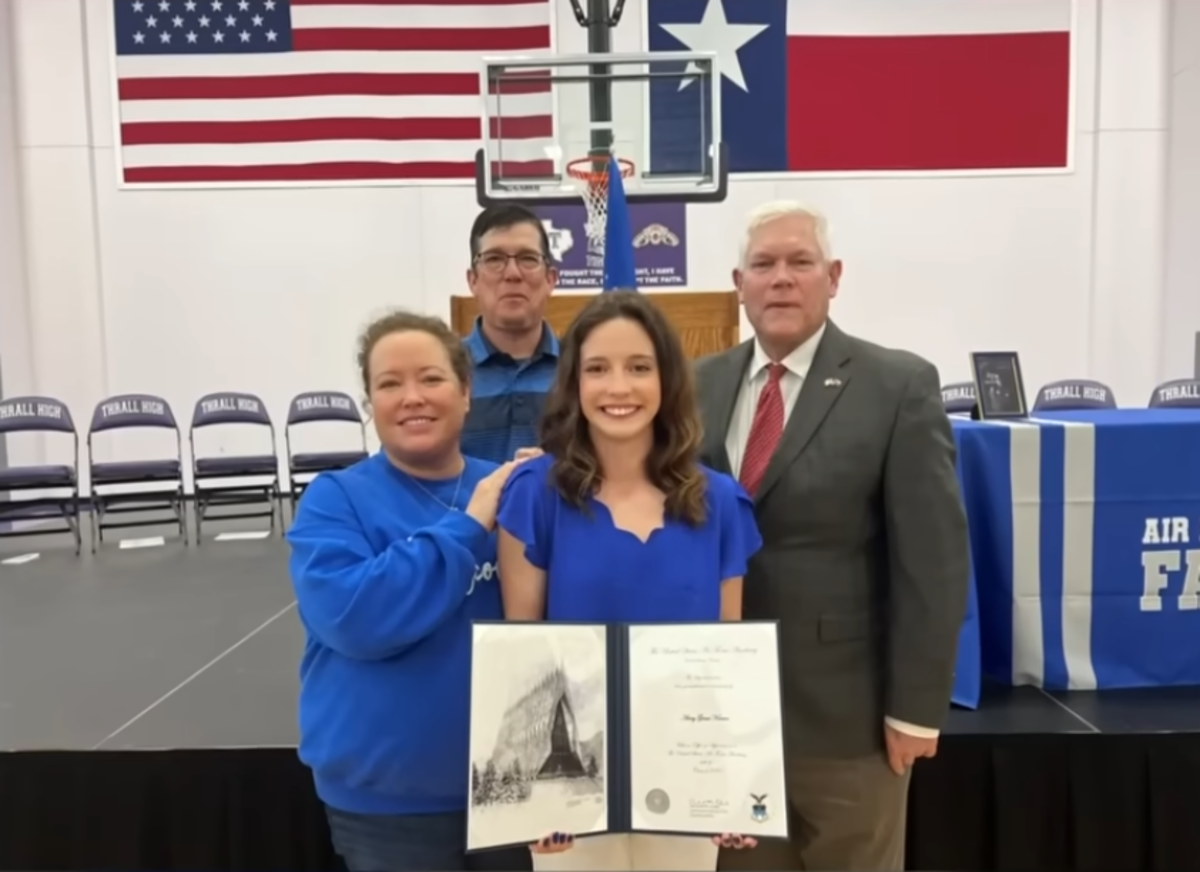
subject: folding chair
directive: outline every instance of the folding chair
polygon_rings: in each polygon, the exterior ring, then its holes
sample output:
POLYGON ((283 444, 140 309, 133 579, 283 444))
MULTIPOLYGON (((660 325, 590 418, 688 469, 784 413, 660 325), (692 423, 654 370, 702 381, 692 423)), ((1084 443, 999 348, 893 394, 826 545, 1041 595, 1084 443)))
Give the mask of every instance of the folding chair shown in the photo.
POLYGON ((365 424, 359 409, 351 396, 341 392, 318 391, 299 394, 290 403, 285 433, 290 486, 290 503, 293 514, 304 489, 319 473, 348 467, 368 456, 365 424), (292 430, 300 425, 310 425, 321 422, 338 422, 356 424, 361 449, 292 453, 292 430))
POLYGON ((92 493, 93 519, 92 552, 103 542, 105 530, 149 527, 169 524, 177 526, 184 543, 188 541, 180 433, 171 407, 164 398, 146 394, 122 394, 103 400, 95 408, 87 438, 88 462, 92 493), (175 433, 175 458, 106 462, 95 462, 94 437, 99 434, 135 429, 166 429, 175 433), (144 514, 140 519, 123 521, 106 521, 108 515, 128 515, 135 513, 144 514))
POLYGON ((195 530, 198 543, 202 542, 202 525, 205 520, 232 520, 268 517, 272 534, 276 529, 276 509, 281 503, 279 468, 273 424, 263 401, 253 394, 234 392, 210 393, 200 398, 195 405, 189 431, 189 443, 192 457, 195 509, 195 530), (197 431, 220 425, 251 425, 258 430, 266 430, 270 450, 265 453, 206 456, 200 458, 197 446, 197 431), (208 510, 251 506, 259 508, 230 512, 223 511, 208 518, 208 510))
POLYGON ((77 470, 79 447, 78 434, 68 407, 56 398, 37 396, 22 396, 0 400, 0 435, 22 433, 67 434, 72 438, 72 462, 68 464, 25 465, 0 469, 0 503, 0 521, 21 525, 0 530, 0 538, 54 535, 69 531, 74 539, 76 555, 81 552, 82 542, 80 521, 81 511, 77 470), (43 522, 62 519, 64 525, 42 526, 43 522))

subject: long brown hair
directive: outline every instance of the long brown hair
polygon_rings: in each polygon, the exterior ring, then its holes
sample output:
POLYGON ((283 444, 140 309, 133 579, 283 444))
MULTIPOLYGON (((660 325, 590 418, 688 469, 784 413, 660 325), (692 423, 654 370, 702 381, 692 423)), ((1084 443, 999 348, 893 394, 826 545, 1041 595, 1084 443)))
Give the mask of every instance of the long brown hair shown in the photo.
POLYGON ((582 344, 595 328, 613 319, 627 319, 643 327, 653 343, 661 386, 661 404, 653 423, 654 443, 645 465, 648 479, 666 495, 665 508, 668 515, 698 526, 706 518, 706 479, 698 464, 702 433, 691 361, 686 357, 679 336, 660 309, 641 293, 620 291, 596 295, 575 318, 562 339, 555 383, 548 396, 541 424, 542 449, 555 458, 550 478, 564 499, 581 510, 603 478, 586 419, 580 407, 579 388, 582 344))

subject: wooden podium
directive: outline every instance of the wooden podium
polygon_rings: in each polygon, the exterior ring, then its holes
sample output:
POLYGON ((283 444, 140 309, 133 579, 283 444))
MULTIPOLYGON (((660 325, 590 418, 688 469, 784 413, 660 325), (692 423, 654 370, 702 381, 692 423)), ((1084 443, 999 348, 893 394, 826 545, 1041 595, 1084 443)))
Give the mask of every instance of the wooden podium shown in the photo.
MULTIPOLYGON (((686 354, 692 359, 729 349, 740 343, 739 304, 735 290, 709 292, 667 292, 646 294, 667 316, 679 333, 686 354)), ((546 317, 555 333, 561 337, 577 314, 593 295, 556 292, 549 299, 546 317)), ((478 311, 474 296, 459 296, 451 297, 451 325, 460 336, 467 336, 473 328, 478 311)))

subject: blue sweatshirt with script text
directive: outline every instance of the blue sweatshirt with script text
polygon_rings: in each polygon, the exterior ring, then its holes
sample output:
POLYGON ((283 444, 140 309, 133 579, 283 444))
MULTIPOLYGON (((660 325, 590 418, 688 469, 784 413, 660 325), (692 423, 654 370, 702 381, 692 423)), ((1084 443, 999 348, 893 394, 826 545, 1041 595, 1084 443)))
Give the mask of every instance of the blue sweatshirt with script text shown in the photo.
POLYGON ((463 511, 477 483, 496 468, 496 464, 468 457, 462 479, 416 481, 400 471, 381 452, 347 469, 318 476, 305 490, 288 537, 292 552, 289 565, 300 617, 307 636, 300 667, 300 759, 313 770, 317 794, 328 806, 348 812, 387 814, 424 814, 465 810, 468 796, 468 737, 471 622, 503 618, 493 535, 463 511))

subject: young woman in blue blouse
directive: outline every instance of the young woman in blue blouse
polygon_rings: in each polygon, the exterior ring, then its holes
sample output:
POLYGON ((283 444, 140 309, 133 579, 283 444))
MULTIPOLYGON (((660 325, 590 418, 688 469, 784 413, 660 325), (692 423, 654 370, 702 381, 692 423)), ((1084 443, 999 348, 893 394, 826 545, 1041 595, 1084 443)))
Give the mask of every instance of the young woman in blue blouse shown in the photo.
MULTIPOLYGON (((698 463, 701 429, 690 363, 668 319, 645 296, 631 291, 600 294, 579 314, 562 341, 556 383, 547 400, 542 429, 544 454, 516 468, 503 489, 498 516, 498 557, 506 619, 593 622, 673 622, 741 619, 742 583, 748 560, 761 546, 751 500, 735 480, 698 463)), ((715 838, 644 835, 606 835, 556 844, 552 838, 533 846, 535 870, 715 870, 718 846, 754 847, 754 839, 731 835, 715 838)))

